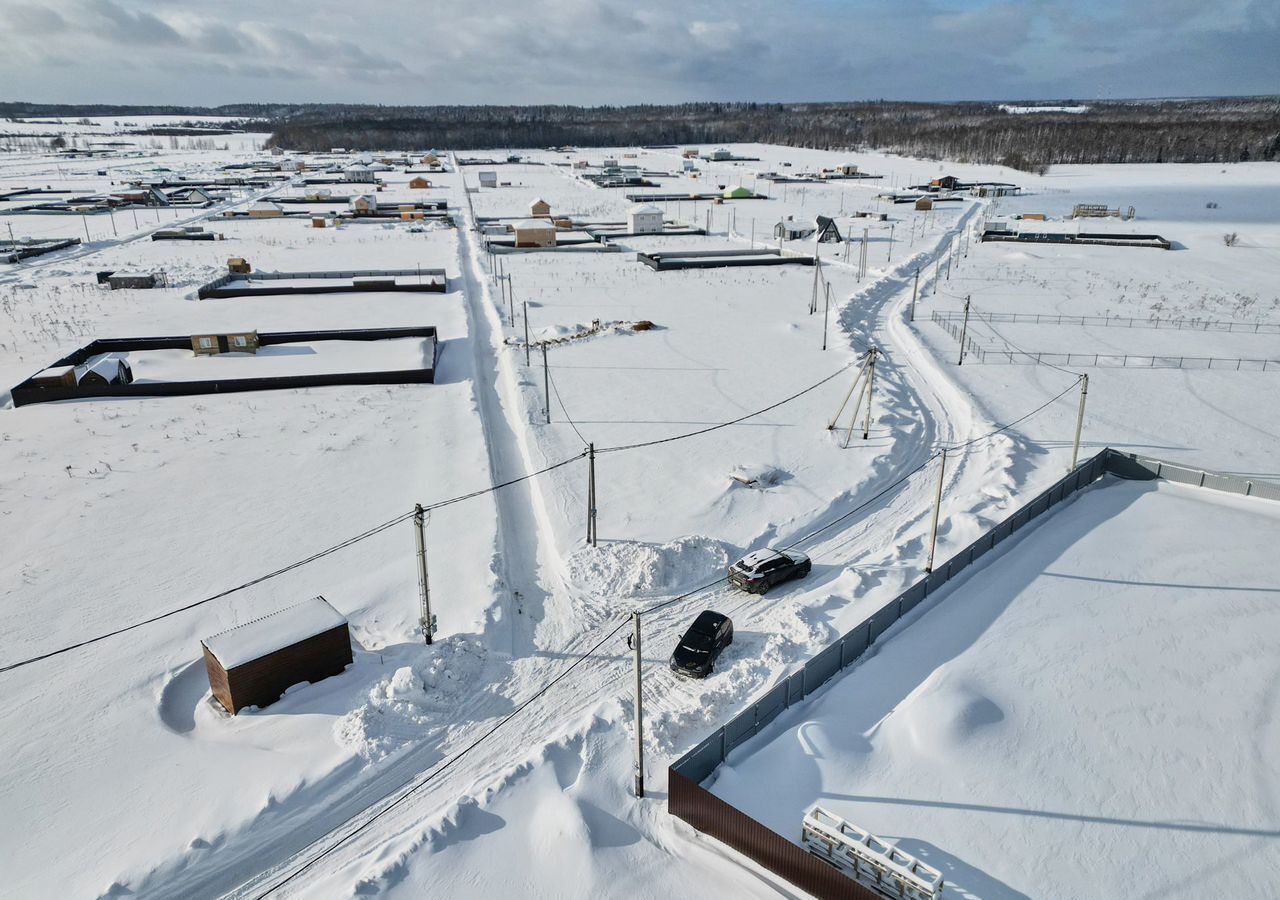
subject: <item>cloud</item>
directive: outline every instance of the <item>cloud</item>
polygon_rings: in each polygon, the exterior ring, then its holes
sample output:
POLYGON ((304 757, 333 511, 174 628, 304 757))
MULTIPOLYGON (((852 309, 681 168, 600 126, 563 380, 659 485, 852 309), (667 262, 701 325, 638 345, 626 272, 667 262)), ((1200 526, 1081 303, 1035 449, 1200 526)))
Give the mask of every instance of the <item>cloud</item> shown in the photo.
POLYGON ((229 0, 204 6, 147 0, 48 0, 41 4, 0 0, 10 6, 0 18, 0 82, 9 98, 72 102, 147 102, 213 104, 225 102, 318 100, 395 103, 627 103, 696 100, 985 99, 1212 94, 1276 90, 1280 10, 1274 0, 1080 0, 1070 3, 1031 0, 796 0, 783 5, 767 0, 654 0, 632 5, 610 0, 478 0, 429 8, 410 0, 382 0, 375 9, 329 0, 229 0))

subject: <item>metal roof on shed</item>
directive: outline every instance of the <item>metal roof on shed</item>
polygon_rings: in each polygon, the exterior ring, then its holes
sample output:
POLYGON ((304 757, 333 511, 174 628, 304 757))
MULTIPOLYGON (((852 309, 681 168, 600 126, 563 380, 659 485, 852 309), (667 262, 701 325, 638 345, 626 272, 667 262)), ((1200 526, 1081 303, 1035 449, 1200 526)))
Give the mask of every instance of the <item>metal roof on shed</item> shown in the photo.
POLYGON ((318 596, 232 628, 204 639, 202 643, 226 669, 234 668, 295 644, 346 623, 347 619, 321 596, 318 596))

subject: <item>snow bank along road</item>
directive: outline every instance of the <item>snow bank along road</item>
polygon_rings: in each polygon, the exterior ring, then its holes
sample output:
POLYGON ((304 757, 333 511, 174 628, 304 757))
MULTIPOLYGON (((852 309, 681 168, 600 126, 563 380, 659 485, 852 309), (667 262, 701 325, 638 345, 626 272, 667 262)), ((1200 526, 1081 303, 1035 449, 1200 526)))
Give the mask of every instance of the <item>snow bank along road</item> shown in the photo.
MULTIPOLYGON (((314 818, 310 832, 333 827, 317 840, 229 891, 231 897, 324 893, 329 882, 375 881, 404 859, 461 800, 502 782, 545 747, 590 726, 601 715, 620 728, 625 720, 631 663, 616 637, 627 621, 619 617, 577 635, 552 654, 545 648, 517 661, 500 692, 520 704, 506 718, 486 717, 484 692, 472 702, 476 725, 452 731, 433 755, 443 761, 423 772, 413 770, 422 759, 410 754, 376 782, 380 787, 401 780, 399 789, 347 818, 358 796, 314 818)), ((825 603, 844 563, 856 558, 869 583, 892 590, 920 568, 937 471, 929 463, 941 445, 955 445, 993 430, 925 352, 903 321, 917 264, 927 269, 978 208, 975 203, 956 227, 927 252, 909 259, 841 307, 841 321, 850 340, 874 345, 884 353, 876 374, 895 409, 915 410, 921 425, 859 494, 837 498, 806 534, 778 535, 778 543, 796 545, 833 571, 764 600, 714 584, 654 601, 644 620, 647 646, 665 649, 693 611, 710 605, 733 617, 740 633, 774 634, 784 613, 825 603)), ((494 481, 514 476, 513 467, 533 468, 511 370, 487 354, 498 349, 496 303, 489 292, 476 242, 465 236, 463 266, 477 357, 477 383, 494 481)), ((729 678, 697 685, 677 680, 660 665, 651 668, 645 684, 646 713, 652 723, 649 746, 660 753, 674 752, 705 723, 705 708, 730 708, 745 701, 786 672, 785 666, 805 657, 813 646, 802 639, 772 648, 772 666, 743 667, 729 678)), ((525 591, 543 590, 548 597, 571 590, 563 567, 550 562, 555 549, 538 480, 499 493, 503 522, 498 560, 503 581, 514 588, 512 572, 539 572, 541 585, 521 584, 525 591)), ((952 455, 945 486, 949 503, 966 510, 999 508, 1028 472, 1015 468, 1016 438, 1000 432, 952 455)), ((165 890, 200 895, 227 888, 234 869, 195 866, 164 878, 165 890)), ((952 518, 953 540, 961 543, 984 522, 975 515, 952 518)), ((506 626, 514 653, 528 652, 530 638, 509 621, 506 626)), ((363 790, 364 801, 377 789, 363 790)))

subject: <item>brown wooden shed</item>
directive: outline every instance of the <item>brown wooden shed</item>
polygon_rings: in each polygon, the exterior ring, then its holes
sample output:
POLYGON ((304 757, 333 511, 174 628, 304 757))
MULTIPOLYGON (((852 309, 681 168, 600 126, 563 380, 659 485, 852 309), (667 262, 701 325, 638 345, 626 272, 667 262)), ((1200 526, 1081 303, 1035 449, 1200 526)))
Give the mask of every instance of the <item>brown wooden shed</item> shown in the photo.
POLYGON ((290 687, 305 682, 313 683, 343 672, 353 660, 347 619, 322 597, 317 597, 245 623, 201 641, 211 689, 214 696, 233 715, 248 706, 264 707, 278 700, 290 687))

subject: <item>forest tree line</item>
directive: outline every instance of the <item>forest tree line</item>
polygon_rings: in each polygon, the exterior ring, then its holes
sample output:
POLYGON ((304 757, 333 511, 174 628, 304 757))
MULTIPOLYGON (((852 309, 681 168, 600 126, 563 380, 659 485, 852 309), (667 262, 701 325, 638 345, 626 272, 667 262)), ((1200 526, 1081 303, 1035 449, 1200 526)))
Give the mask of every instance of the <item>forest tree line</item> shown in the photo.
POLYGON ((889 101, 834 103, 699 103, 621 106, 398 106, 330 104, 235 104, 216 107, 80 106, 0 102, 0 116, 173 115, 257 118, 252 127, 272 131, 271 144, 298 151, 323 151, 335 147, 364 150, 440 148, 458 150, 563 146, 708 145, 761 142, 829 150, 874 149, 916 157, 1005 165, 1035 172, 1058 163, 1219 162, 1280 159, 1280 97, 1085 102, 1087 112, 1010 113, 997 103, 913 103, 889 101))
POLYGON ((1037 171, 1057 163, 1218 162, 1280 159, 1280 97, 1088 103, 1086 112, 1009 113, 998 104, 877 102, 765 104, 747 103, 697 103, 662 106, 592 107, 550 106, 332 107, 298 111, 278 124, 270 142, 292 150, 319 151, 339 146, 354 149, 432 148, 465 149, 565 146, 702 145, 760 142, 829 150, 874 149, 916 157, 1005 165, 1037 171))

